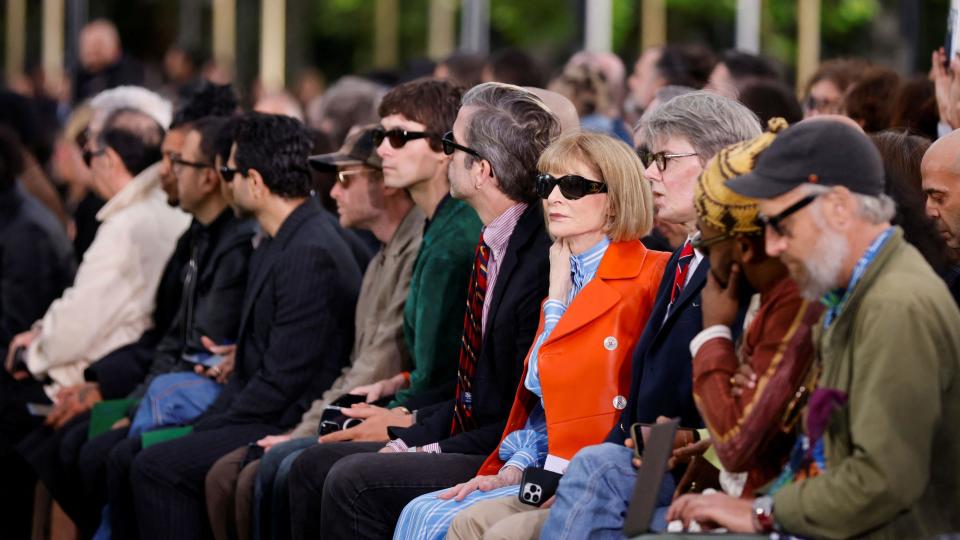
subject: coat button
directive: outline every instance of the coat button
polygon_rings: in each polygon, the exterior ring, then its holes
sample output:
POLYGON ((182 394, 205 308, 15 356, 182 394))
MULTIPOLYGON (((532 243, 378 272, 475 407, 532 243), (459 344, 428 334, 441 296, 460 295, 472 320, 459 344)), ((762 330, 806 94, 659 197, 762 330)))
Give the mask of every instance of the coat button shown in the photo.
POLYGON ((612 336, 609 336, 604 339, 603 345, 606 350, 612 351, 616 349, 618 345, 618 342, 616 338, 612 336))
POLYGON ((627 402, 626 398, 621 395, 617 395, 613 400, 613 405, 615 409, 622 410, 626 408, 627 402))

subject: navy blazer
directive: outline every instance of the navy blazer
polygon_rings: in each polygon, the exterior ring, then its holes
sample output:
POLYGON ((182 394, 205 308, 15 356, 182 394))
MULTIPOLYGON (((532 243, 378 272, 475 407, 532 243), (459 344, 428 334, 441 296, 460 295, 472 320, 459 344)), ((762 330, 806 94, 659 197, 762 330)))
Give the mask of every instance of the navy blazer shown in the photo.
POLYGON ((668 263, 656 297, 655 305, 633 354, 633 373, 629 398, 618 422, 607 437, 607 441, 622 445, 629 434, 629 427, 636 422, 653 423, 658 416, 679 417, 682 427, 702 427, 702 421, 693 399, 692 359, 689 348, 690 342, 702 329, 702 320, 700 292, 705 285, 710 266, 708 258, 704 257, 683 289, 671 313, 666 318, 680 251, 676 250, 668 263))
POLYGON ((492 294, 486 327, 477 364, 477 370, 473 383, 473 413, 478 425, 476 429, 450 436, 455 400, 451 399, 418 410, 417 423, 408 428, 389 428, 390 438, 401 438, 409 447, 439 442, 443 453, 487 455, 499 444, 523 370, 524 360, 533 342, 539 322, 540 304, 547 295, 549 283, 549 249, 552 242, 546 232, 541 204, 534 202, 525 210, 510 237, 492 294))
POLYGON ((239 424, 268 424, 284 429, 295 425, 309 405, 329 387, 349 360, 354 334, 354 312, 361 281, 360 269, 350 249, 314 198, 309 198, 284 221, 274 238, 262 243, 251 259, 250 274, 241 312, 235 371, 215 403, 195 424, 198 431, 239 424))

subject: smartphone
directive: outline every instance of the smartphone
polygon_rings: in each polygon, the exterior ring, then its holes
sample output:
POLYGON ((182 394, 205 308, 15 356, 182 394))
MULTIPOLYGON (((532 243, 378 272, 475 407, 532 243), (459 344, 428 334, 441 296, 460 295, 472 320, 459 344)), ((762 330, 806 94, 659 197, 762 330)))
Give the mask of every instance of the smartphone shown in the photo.
POLYGON ((653 424, 645 423, 634 423, 630 428, 630 436, 634 444, 633 450, 636 458, 641 460, 646 438, 649 434, 650 428, 653 424))
POLYGON ((528 467, 524 471, 521 481, 521 488, 518 494, 518 497, 521 503, 537 507, 539 507, 553 496, 556 492, 562 475, 558 473, 538 467, 528 467))
POLYGON ((335 406, 345 408, 349 408, 355 404, 364 403, 366 400, 366 396, 362 395, 345 394, 333 401, 330 406, 335 406))
POLYGON ((27 402, 26 407, 30 415, 40 417, 45 417, 49 415, 53 408, 53 405, 48 404, 28 403, 27 402))
POLYGON ((182 359, 188 362, 201 365, 207 368, 211 368, 220 364, 223 360, 223 356, 206 353, 195 353, 193 354, 183 354, 182 359))

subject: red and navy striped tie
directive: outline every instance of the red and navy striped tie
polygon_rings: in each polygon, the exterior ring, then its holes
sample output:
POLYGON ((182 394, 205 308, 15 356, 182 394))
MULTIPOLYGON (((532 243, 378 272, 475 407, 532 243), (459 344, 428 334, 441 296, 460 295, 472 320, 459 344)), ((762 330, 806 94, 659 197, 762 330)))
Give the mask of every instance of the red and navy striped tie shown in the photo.
POLYGON ((694 256, 694 250, 691 242, 687 240, 682 249, 677 262, 674 284, 672 289, 670 305, 672 307, 674 303, 679 297, 683 290, 690 264, 694 256))
POLYGON ((476 249, 474 266, 470 278, 459 359, 458 376, 455 408, 451 435, 476 428, 472 413, 472 385, 482 341, 482 318, 484 301, 487 290, 487 266, 491 249, 484 243, 482 234, 476 249))

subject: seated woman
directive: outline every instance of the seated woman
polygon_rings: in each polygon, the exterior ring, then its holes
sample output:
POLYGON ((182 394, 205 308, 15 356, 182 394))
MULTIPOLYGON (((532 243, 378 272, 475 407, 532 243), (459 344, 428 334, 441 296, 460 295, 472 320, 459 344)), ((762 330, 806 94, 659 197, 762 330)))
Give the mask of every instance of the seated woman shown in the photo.
POLYGON ((497 497, 517 497, 522 472, 528 467, 543 467, 562 474, 573 455, 584 446, 600 443, 613 426, 626 401, 631 375, 631 354, 649 315, 669 254, 647 250, 638 240, 651 230, 653 214, 651 188, 642 175, 643 166, 632 148, 608 136, 590 133, 575 133, 561 137, 547 148, 539 160, 538 194, 544 199, 544 212, 550 234, 555 238, 550 257, 549 294, 542 308, 538 335, 527 357, 522 386, 518 390, 499 450, 487 459, 476 478, 447 490, 423 495, 405 506, 393 538, 442 538, 456 513, 476 502, 497 497))

